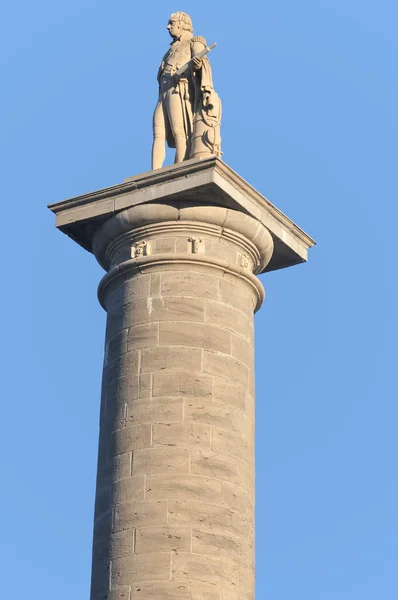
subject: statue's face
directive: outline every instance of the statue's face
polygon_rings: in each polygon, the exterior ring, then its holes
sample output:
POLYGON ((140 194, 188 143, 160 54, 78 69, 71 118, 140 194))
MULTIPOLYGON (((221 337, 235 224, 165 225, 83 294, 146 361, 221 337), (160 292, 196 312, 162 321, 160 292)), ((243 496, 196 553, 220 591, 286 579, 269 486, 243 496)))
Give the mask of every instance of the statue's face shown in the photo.
POLYGON ((173 38, 177 38, 181 35, 182 29, 182 21, 178 20, 170 19, 167 28, 171 37, 173 38))

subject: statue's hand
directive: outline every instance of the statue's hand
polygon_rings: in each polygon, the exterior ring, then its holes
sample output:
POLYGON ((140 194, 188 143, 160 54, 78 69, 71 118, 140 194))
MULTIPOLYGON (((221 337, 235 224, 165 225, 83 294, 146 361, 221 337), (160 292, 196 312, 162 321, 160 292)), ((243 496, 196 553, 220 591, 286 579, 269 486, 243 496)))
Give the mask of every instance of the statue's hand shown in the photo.
POLYGON ((192 62, 194 70, 198 70, 201 69, 202 65, 202 60, 201 58, 193 57, 192 62))

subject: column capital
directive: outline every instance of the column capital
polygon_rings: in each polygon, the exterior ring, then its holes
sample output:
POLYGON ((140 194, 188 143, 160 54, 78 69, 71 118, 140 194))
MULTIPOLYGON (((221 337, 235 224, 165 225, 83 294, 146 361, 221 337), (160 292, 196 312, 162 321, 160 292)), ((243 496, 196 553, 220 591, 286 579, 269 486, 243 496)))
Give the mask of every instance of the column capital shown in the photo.
POLYGON ((121 184, 50 205, 50 210, 56 214, 56 226, 90 252, 94 252, 94 241, 98 244, 98 230, 102 228, 106 221, 119 222, 111 218, 120 213, 127 214, 130 209, 148 205, 155 202, 159 204, 166 203, 179 211, 193 207, 221 207, 233 213, 237 211, 255 220, 267 229, 273 241, 274 249, 269 261, 263 261, 260 273, 295 265, 307 261, 307 250, 316 243, 295 224, 221 160, 215 157, 204 159, 195 159, 128 178, 121 184))
POLYGON ((99 262, 107 272, 99 286, 99 298, 104 309, 106 304, 106 295, 126 277, 158 271, 180 270, 206 272, 220 276, 220 271, 234 279, 241 279, 248 285, 254 297, 254 310, 258 310, 263 302, 264 294, 263 286, 255 275, 264 270, 273 255, 274 245, 272 236, 264 225, 250 216, 238 211, 218 206, 208 206, 164 201, 164 203, 149 203, 132 207, 121 212, 108 219, 95 233, 92 245, 94 254, 99 262))

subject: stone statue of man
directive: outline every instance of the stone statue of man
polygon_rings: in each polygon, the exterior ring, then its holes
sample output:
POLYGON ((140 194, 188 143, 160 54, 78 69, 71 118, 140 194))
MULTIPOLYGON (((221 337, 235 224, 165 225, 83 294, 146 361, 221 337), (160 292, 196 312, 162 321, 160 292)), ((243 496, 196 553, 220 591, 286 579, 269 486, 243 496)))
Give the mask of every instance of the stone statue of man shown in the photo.
POLYGON ((158 72, 159 96, 153 119, 153 131, 154 137, 152 153, 152 169, 162 168, 165 157, 167 140, 168 147, 176 149, 175 164, 193 157, 201 157, 212 154, 221 156, 220 143, 221 102, 213 87, 211 67, 207 56, 197 59, 195 55, 206 48, 206 40, 200 36, 193 36, 193 28, 191 18, 186 13, 176 12, 171 15, 167 27, 173 41, 163 59, 158 72), (176 71, 193 58, 192 63, 182 76, 176 75, 176 71))

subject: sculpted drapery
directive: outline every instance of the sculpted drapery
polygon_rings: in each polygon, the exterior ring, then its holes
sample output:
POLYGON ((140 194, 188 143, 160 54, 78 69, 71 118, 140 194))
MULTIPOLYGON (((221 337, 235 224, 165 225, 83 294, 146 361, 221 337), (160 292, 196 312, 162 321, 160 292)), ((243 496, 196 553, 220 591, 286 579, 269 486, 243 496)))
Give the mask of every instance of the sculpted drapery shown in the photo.
POLYGON ((210 154, 221 155, 220 141, 221 102, 213 87, 212 72, 208 57, 195 60, 194 56, 206 47, 206 40, 200 36, 193 36, 192 24, 189 16, 184 13, 173 13, 167 27, 173 40, 168 51, 163 59, 158 72, 159 94, 158 102, 155 109, 153 122, 154 136, 152 159, 152 169, 161 168, 165 157, 165 142, 171 148, 176 148, 175 162, 181 162, 192 157, 200 157, 210 154), (175 75, 176 71, 193 57, 192 63, 181 77, 175 75))

